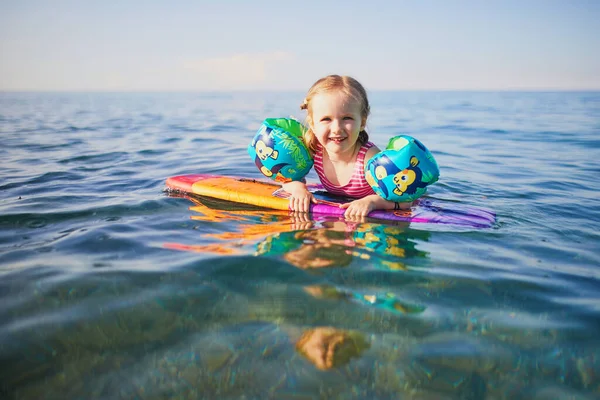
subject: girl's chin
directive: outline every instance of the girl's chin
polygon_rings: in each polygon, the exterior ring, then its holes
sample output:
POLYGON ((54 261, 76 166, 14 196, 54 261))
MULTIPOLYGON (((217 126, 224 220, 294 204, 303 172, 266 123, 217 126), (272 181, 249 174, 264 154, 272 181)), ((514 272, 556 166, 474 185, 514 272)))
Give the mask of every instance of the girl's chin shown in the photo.
POLYGON ((346 142, 328 142, 326 148, 332 150, 338 150, 346 148, 345 143, 346 142))

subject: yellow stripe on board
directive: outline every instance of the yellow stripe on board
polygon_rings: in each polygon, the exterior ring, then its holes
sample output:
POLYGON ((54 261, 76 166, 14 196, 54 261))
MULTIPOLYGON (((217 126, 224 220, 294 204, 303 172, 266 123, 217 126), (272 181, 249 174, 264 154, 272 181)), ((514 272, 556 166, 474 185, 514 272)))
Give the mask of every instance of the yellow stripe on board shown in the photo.
POLYGON ((250 181, 245 181, 228 177, 215 177, 201 180, 192 184, 192 192, 199 195, 235 202, 273 209, 282 210, 289 210, 289 200, 273 196, 272 193, 280 186, 250 181))

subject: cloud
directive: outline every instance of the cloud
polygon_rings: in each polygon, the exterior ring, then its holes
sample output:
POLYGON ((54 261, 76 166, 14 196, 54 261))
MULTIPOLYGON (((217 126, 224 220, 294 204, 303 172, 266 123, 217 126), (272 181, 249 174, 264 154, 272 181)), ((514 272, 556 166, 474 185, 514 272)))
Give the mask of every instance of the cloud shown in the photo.
POLYGON ((229 56, 191 60, 184 61, 182 67, 189 78, 193 77, 193 82, 200 87, 219 89, 230 89, 234 88, 243 89, 259 87, 270 79, 271 75, 276 74, 281 70, 282 64, 293 63, 296 57, 293 53, 278 51, 275 52, 234 54, 229 56))

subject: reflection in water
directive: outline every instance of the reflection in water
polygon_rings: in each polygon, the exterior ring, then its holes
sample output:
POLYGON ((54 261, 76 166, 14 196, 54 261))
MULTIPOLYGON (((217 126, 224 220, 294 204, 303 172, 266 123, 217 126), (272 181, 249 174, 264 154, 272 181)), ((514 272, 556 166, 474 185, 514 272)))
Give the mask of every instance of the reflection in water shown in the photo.
MULTIPOLYGON (((257 244, 256 256, 266 255, 271 256, 280 255, 287 261, 296 267, 305 269, 314 268, 337 267, 345 267, 351 263, 353 256, 349 250, 354 244, 351 239, 351 234, 347 230, 347 225, 342 221, 325 221, 314 227, 313 229, 297 230, 272 234, 257 244)), ((297 219, 297 215, 292 215, 291 220, 297 219)))
MULTIPOLYGON (((339 268, 349 266, 356 257, 361 260, 361 264, 368 262, 369 267, 392 271, 406 271, 407 267, 403 259, 425 258, 427 254, 416 248, 416 239, 426 241, 430 233, 424 231, 411 231, 411 237, 406 232, 405 226, 384 225, 376 223, 347 221, 338 217, 315 216, 299 213, 253 211, 232 209, 226 210, 217 208, 225 206, 237 207, 233 204, 202 199, 190 196, 195 205, 189 209, 197 213, 190 218, 201 221, 236 221, 236 231, 229 231, 207 234, 202 238, 218 239, 218 243, 199 245, 166 244, 169 248, 221 254, 242 254, 242 244, 257 242, 255 256, 280 257, 290 264, 302 269, 339 268)), ((377 291, 354 291, 327 284, 306 288, 307 292, 321 298, 354 300, 365 305, 375 306, 384 310, 405 313, 416 313, 424 311, 423 305, 409 303, 398 298, 394 293, 377 291)))
POLYGON ((406 267, 402 259, 406 257, 425 257, 426 253, 415 249, 415 239, 427 241, 429 233, 425 231, 410 231, 410 237, 404 228, 407 224, 386 225, 367 222, 350 222, 338 217, 316 216, 309 216, 305 214, 270 210, 266 212, 262 210, 249 211, 235 204, 192 196, 184 196, 196 204, 190 210, 196 212, 190 218, 197 221, 218 222, 235 222, 234 230, 205 234, 201 238, 218 241, 207 245, 188 245, 172 243, 165 244, 170 248, 220 254, 242 254, 241 246, 257 243, 256 255, 281 255, 290 263, 300 268, 341 267, 347 265, 356 257, 369 260, 374 256, 373 261, 376 266, 389 269, 405 270, 406 267))
POLYGON ((223 255, 242 254, 246 253, 241 249, 247 243, 253 244, 255 240, 262 238, 268 234, 297 228, 293 222, 289 220, 287 212, 271 210, 267 213, 263 210, 248 210, 249 207, 241 207, 233 203, 222 202, 207 198, 170 193, 170 196, 187 198, 195 204, 189 209, 196 213, 190 217, 193 221, 212 222, 216 223, 223 222, 236 222, 235 230, 203 235, 203 242, 216 240, 215 243, 196 245, 190 245, 178 243, 166 243, 164 247, 180 250, 193 251, 223 255))

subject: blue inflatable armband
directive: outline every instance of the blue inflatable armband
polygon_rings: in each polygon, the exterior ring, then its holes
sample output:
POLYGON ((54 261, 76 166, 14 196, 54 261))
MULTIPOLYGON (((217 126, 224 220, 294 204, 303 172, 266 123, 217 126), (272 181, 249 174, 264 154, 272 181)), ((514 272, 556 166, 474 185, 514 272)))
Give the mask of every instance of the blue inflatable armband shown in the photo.
POLYGON ((397 202, 407 202, 414 201, 425 193, 427 186, 437 181, 439 177, 439 168, 432 154, 420 141, 410 136, 402 135, 391 138, 386 149, 372 157, 365 167, 366 179, 377 194, 387 200, 397 202))
POLYGON ((269 118, 264 121, 248 147, 248 152, 258 168, 263 175, 279 182, 299 181, 307 175, 313 165, 312 158, 302 139, 303 127, 298 121, 288 118, 269 118))

